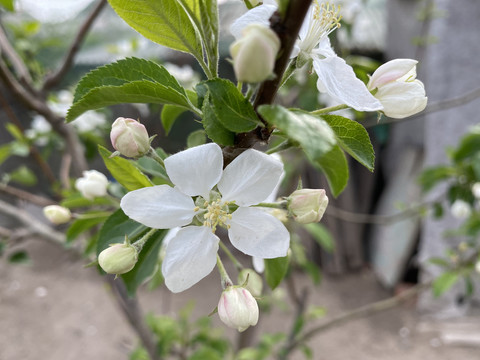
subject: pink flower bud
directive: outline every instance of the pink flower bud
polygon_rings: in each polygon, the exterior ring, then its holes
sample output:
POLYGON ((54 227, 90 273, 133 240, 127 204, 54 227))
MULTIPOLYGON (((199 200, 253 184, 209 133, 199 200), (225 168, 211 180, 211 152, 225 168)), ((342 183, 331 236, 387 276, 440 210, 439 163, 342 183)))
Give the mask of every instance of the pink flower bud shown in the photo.
POLYGON ((416 79, 416 67, 417 61, 410 59, 395 59, 380 66, 372 75, 368 84, 368 88, 381 103, 384 107, 383 111, 385 115, 394 118, 404 118, 415 114, 425 109, 427 103, 427 99, 424 86, 422 82, 416 79))
POLYGON ((112 146, 124 156, 134 158, 142 156, 150 150, 150 142, 147 130, 144 125, 134 119, 118 117, 112 125, 110 136, 112 146))
POLYGON ((234 42, 230 47, 230 53, 233 59, 235 75, 238 81, 250 83, 257 83, 265 80, 272 75, 276 59, 277 54, 280 48, 280 40, 273 30, 264 26, 256 24, 251 24, 244 28, 241 38, 234 42))
POLYGON ((126 244, 113 244, 108 248, 104 250, 99 254, 98 258, 98 262, 100 266, 106 273, 113 274, 123 274, 128 272, 133 269, 138 259, 138 253, 134 246, 126 244))
POLYGON ((225 289, 222 294, 218 304, 218 313, 221 320, 229 327, 236 329, 241 332, 245 330, 250 326, 253 326, 257 324, 259 315, 259 311, 257 302, 248 290, 242 287, 234 286, 230 286, 225 289))
POLYGON ((76 189, 80 191, 83 197, 92 200, 96 197, 101 197, 106 195, 107 193, 108 180, 105 175, 95 170, 83 171, 83 177, 76 180, 75 185, 76 189))
POLYGON ((71 214, 70 210, 64 207, 57 205, 51 205, 44 207, 43 210, 44 215, 48 220, 54 224, 58 225, 66 223, 70 221, 71 219, 71 214))
POLYGON ((293 192, 290 196, 288 202, 288 208, 294 219, 296 221, 302 224, 314 223, 320 221, 328 205, 328 198, 324 189, 301 189, 293 192))

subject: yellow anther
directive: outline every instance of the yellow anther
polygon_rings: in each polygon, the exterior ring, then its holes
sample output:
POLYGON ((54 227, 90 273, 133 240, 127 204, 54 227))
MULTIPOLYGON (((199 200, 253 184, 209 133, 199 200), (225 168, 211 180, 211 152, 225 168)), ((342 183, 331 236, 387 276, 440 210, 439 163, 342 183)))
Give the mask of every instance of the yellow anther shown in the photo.
POLYGON ((200 210, 200 209, 197 205, 194 209, 194 212, 196 212, 200 210))

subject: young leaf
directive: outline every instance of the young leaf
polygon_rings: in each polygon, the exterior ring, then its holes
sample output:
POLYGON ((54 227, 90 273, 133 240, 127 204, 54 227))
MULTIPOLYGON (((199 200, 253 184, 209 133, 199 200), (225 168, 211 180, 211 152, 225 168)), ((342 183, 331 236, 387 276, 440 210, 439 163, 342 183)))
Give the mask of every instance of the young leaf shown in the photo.
POLYGON ((14 0, 0 0, 0 7, 2 7, 8 11, 10 12, 14 12, 15 9, 14 4, 14 0))
POLYGON ((161 45, 177 50, 189 53, 200 59, 202 58, 202 46, 199 34, 184 8, 178 0, 137 0, 133 1, 115 0, 109 0, 109 2, 118 15, 130 26, 148 39, 161 45))
POLYGON ((312 236, 318 244, 322 248, 329 253, 333 252, 335 248, 335 243, 332 235, 324 225, 317 223, 306 224, 305 227, 306 229, 312 236))
POLYGON ((136 58, 128 58, 96 69, 84 76, 77 86, 75 91, 74 102, 66 117, 67 122, 71 121, 86 111, 121 103, 151 103, 172 104, 189 109, 193 108, 185 90, 165 68, 153 62, 136 58))
POLYGON ((353 120, 339 116, 333 115, 322 115, 321 117, 327 122, 335 133, 337 140, 339 146, 369 170, 373 172, 374 168, 375 158, 373 147, 371 143, 369 135, 365 128, 360 124, 353 120))
POLYGON ((455 175, 456 171, 454 167, 443 165, 442 166, 438 166, 425 169, 419 176, 418 181, 421 186, 423 191, 426 192, 432 189, 437 183, 447 179, 455 175))
POLYGON ((287 272, 289 264, 289 257, 289 256, 271 259, 264 259, 265 265, 265 278, 267 283, 272 290, 276 288, 281 282, 285 276, 287 272))
POLYGON ((460 145, 458 147, 453 153, 453 160, 457 163, 469 157, 474 155, 480 151, 480 124, 471 129, 470 133, 469 133, 461 139, 460 145))
POLYGON ((435 279, 432 285, 433 292, 435 297, 438 297, 448 290, 457 282, 459 278, 459 274, 456 272, 446 272, 441 275, 435 279))
POLYGON ((99 152, 103 159, 107 168, 115 179, 129 191, 130 191, 150 186, 152 186, 152 184, 148 178, 137 168, 128 160, 125 159, 118 156, 110 158, 111 152, 99 145, 99 152))
POLYGON ((252 105, 243 95, 231 81, 223 79, 213 79, 202 83, 202 85, 208 88, 209 98, 213 110, 222 126, 227 130, 238 133, 251 131, 262 124, 255 112, 252 105))
POLYGON ((206 134, 204 130, 200 129, 189 134, 187 138, 187 147, 189 148, 204 144, 206 143, 206 134))
POLYGON ((344 189, 348 181, 348 165, 344 153, 337 144, 336 135, 325 120, 299 111, 291 111, 277 105, 263 105, 258 108, 258 111, 268 123, 274 125, 281 130, 292 140, 300 144, 312 164, 319 168, 325 175, 327 179, 334 196, 338 196, 344 189))
MULTIPOLYGON (((173 125, 180 115, 189 110, 182 106, 165 104, 163 107, 161 113, 161 121, 165 131, 166 135, 168 135, 173 125)), ((197 95, 194 91, 186 90, 187 95, 190 100, 193 104, 197 103, 197 95)))
POLYGON ((220 145, 224 145, 226 146, 234 144, 235 134, 234 132, 228 130, 223 126, 213 108, 213 105, 210 100, 210 96, 208 94, 203 100, 202 113, 203 111, 203 118, 202 123, 206 132, 207 136, 213 141, 220 145))
MULTIPOLYGON (((94 226, 104 221, 109 217, 102 212, 95 217, 80 219, 75 220, 68 228, 66 234, 66 239, 67 243, 71 242, 77 238, 80 234, 88 230, 94 226)), ((92 212, 90 213, 86 213, 92 215, 97 212, 92 212)))

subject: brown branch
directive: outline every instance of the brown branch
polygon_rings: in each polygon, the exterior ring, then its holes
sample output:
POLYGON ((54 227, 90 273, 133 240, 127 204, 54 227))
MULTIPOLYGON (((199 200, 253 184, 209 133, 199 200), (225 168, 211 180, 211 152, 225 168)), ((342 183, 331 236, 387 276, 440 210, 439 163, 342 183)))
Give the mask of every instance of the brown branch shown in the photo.
POLYGON ((429 283, 419 284, 393 297, 366 305, 345 313, 339 315, 320 325, 315 327, 296 338, 294 341, 286 345, 280 355, 279 359, 286 359, 288 354, 298 346, 302 344, 319 333, 326 331, 357 319, 367 317, 396 307, 417 295, 431 286, 430 281, 429 283))
MULTIPOLYGON (((291 0, 283 18, 278 12, 275 12, 270 19, 271 28, 278 36, 281 42, 280 55, 276 61, 274 69, 275 78, 262 83, 255 99, 254 108, 264 104, 269 104, 273 102, 279 88, 281 80, 290 58, 291 53, 304 19, 312 0, 291 0)), ((224 160, 225 166, 237 156, 245 150, 252 147, 257 143, 268 141, 272 130, 267 127, 258 127, 250 132, 237 134, 235 138, 235 145, 223 148, 224 160)))
MULTIPOLYGON (((54 184, 56 181, 54 174, 47 162, 43 159, 38 150, 33 144, 29 146, 30 153, 35 161, 39 166, 43 173, 46 177, 50 184, 54 184)), ((20 131, 24 134, 25 130, 22 124, 15 114, 14 112, 6 100, 0 92, 0 104, 4 110, 7 115, 20 131)))
POLYGON ((72 155, 72 159, 75 166, 77 175, 88 168, 86 160, 84 155, 82 146, 73 128, 64 123, 64 119, 52 112, 52 111, 42 99, 38 98, 32 94, 24 87, 20 84, 3 62, 0 61, 0 77, 9 89, 11 89, 28 108, 44 116, 47 121, 51 124, 53 129, 65 139, 68 151, 72 155))
POLYGON ((64 59, 62 64, 59 69, 55 72, 50 74, 45 78, 44 83, 42 87, 42 93, 52 88, 59 83, 71 67, 74 59, 80 48, 93 23, 100 13, 103 8, 107 3, 107 0, 99 0, 96 6, 92 12, 87 18, 80 28, 64 59))
POLYGON ((115 277, 111 275, 107 275, 105 278, 106 282, 111 286, 117 302, 128 321, 139 337, 151 360, 159 360, 160 358, 156 350, 156 344, 152 333, 145 323, 143 315, 136 297, 129 297, 123 280, 120 278, 115 279, 115 277))
POLYGON ((12 195, 20 199, 25 200, 33 204, 43 207, 56 204, 56 202, 47 198, 33 194, 29 192, 13 187, 4 184, 0 184, 0 191, 7 194, 12 195))

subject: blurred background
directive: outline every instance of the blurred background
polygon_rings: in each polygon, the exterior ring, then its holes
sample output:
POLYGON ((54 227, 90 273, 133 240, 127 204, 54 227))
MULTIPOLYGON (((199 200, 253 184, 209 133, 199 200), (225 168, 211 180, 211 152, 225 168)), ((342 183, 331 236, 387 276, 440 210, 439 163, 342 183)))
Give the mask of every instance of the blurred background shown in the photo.
MULTIPOLYGON (((336 0, 342 7, 342 27, 330 36, 336 52, 354 67, 358 77, 364 80, 381 64, 395 58, 417 58, 417 78, 424 82, 429 104, 424 112, 401 121, 347 111, 340 113, 366 125, 376 152, 376 170, 371 173, 354 161, 349 161, 350 179, 346 190, 336 199, 332 198, 322 223, 325 231, 320 234, 302 234, 302 241, 307 248, 304 270, 312 263, 319 268, 309 276, 302 272, 290 274, 297 289, 308 288, 311 301, 325 309, 326 318, 407 291, 420 282, 430 282, 446 270, 428 260, 442 257, 449 266, 463 256, 462 247, 479 240, 475 232, 460 231, 466 218, 452 211, 453 191, 468 181, 459 174, 431 188, 418 180, 426 169, 451 164, 450 154, 480 121, 480 41, 480 2, 476 0, 336 0)), ((152 144, 170 153, 185 149, 187 134, 203 128, 189 113, 183 114, 166 135, 159 105, 127 104, 88 112, 68 126, 51 124, 44 116, 64 117, 73 100, 74 88, 82 76, 92 69, 131 56, 146 58, 162 64, 188 89, 202 79, 201 70, 191 56, 156 45, 135 32, 107 5, 91 0, 2 0, 0 18, 1 79, 0 88, 0 200, 43 222, 41 198, 55 199, 54 190, 62 168, 68 160, 73 174, 80 175, 81 166, 64 155, 70 129, 76 133, 89 166, 108 174, 96 150, 99 143, 111 150, 108 136, 112 120, 119 116, 139 118, 152 134, 159 134, 152 144), (20 83, 41 86, 38 100, 50 109, 43 113, 32 109, 9 83, 5 68, 15 69, 20 83), (93 22, 67 70, 48 84, 49 74, 56 74, 84 24, 91 18, 93 22), (22 195, 24 190, 40 197, 33 200, 22 195)), ((85 269, 75 249, 86 246, 81 237, 65 248, 37 237, 41 230, 30 231, 6 205, 0 207, 0 359, 127 359, 138 346, 136 336, 95 269, 85 269)), ((311 342, 315 359, 469 359, 480 358, 480 277, 477 272, 466 281, 457 281, 438 298, 430 291, 422 292, 405 304, 373 317, 365 317, 317 335, 311 342)), ((196 300, 192 317, 208 316, 218 299, 207 286, 218 282, 217 274, 211 274, 207 281, 177 296, 160 287, 153 291, 142 287, 138 300, 145 313, 176 315, 192 299, 196 300)), ((316 75, 304 68, 278 93, 277 102, 310 110, 332 105, 332 100, 316 90, 316 75)), ((246 8, 240 0, 225 0, 220 3, 220 76, 233 78, 228 49, 233 39, 228 27, 246 8)), ((299 158, 299 154, 288 153, 287 176, 279 195, 289 194, 295 187, 300 172, 304 187, 329 188, 323 176, 299 158)), ((274 331, 290 320, 290 313, 281 309, 260 323, 256 333, 274 331)), ((292 303, 296 300, 279 291, 279 302, 292 303)), ((305 358, 297 352, 293 358, 305 358)))

